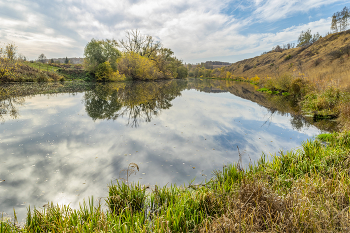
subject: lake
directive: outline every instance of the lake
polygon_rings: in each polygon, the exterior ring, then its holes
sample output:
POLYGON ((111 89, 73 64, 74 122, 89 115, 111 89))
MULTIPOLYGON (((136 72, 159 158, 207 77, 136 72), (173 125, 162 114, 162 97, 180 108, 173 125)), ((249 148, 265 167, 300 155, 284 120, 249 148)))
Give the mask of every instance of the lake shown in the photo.
MULTIPOLYGON (((297 106, 281 98, 277 99, 256 91, 254 86, 249 84, 222 80, 207 80, 194 79, 153 82, 134 82, 88 85, 79 88, 60 86, 44 88, 31 92, 22 91, 20 95, 2 99, 0 103, 1 118, 0 133, 0 211, 11 215, 14 207, 19 216, 19 220, 24 218, 28 205, 40 207, 49 202, 74 206, 88 197, 101 198, 108 196, 108 185, 118 179, 150 185, 161 185, 199 183, 210 179, 213 171, 221 168, 226 164, 240 161, 244 166, 257 161, 263 152, 268 155, 300 147, 301 142, 312 138, 330 127, 327 123, 317 125, 297 114, 297 106), (139 171, 128 176, 126 170, 131 162, 139 165, 139 171)), ((20 84, 20 88, 24 90, 32 88, 34 84, 20 84)), ((16 89, 16 85, 10 85, 6 88, 16 89)))

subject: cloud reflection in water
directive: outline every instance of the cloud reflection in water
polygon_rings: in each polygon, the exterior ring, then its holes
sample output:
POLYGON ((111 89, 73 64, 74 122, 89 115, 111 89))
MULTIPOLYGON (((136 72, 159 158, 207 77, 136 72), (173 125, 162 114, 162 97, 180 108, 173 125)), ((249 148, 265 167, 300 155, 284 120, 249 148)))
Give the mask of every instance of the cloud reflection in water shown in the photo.
POLYGON ((140 171, 128 180, 154 185, 163 185, 174 183, 181 185, 195 178, 197 183, 210 178, 213 170, 222 168, 224 164, 238 161, 237 145, 242 153, 244 163, 254 162, 262 155, 261 151, 275 153, 282 149, 287 150, 300 146, 301 142, 319 133, 318 129, 312 126, 295 130, 291 124, 291 116, 274 114, 271 118, 270 110, 250 101, 236 96, 230 93, 208 93, 199 88, 184 90, 188 84, 168 82, 164 85, 143 84, 128 89, 125 85, 99 86, 94 90, 74 95, 62 94, 49 98, 43 95, 25 99, 24 105, 18 108, 21 117, 13 120, 8 120, 0 126, 0 179, 5 181, 0 184, 0 212, 11 213, 14 207, 23 219, 28 205, 40 207, 49 201, 61 204, 70 204, 74 207, 84 198, 92 197, 106 197, 108 193, 108 183, 119 178, 125 178, 121 172, 132 162, 139 165, 140 171), (269 123, 265 124, 268 117, 269 123))

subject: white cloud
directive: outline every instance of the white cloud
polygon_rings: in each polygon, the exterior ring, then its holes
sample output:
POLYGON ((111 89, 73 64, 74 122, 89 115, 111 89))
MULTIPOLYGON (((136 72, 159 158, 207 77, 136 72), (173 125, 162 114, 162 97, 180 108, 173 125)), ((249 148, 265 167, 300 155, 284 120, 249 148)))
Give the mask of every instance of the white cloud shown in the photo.
POLYGON ((312 9, 321 7, 321 6, 333 4, 339 2, 345 2, 342 0, 269 0, 265 1, 259 0, 255 0, 255 5, 256 3, 257 8, 254 13, 254 15, 264 21, 274 21, 282 19, 288 17, 293 14, 299 12, 307 12, 312 9))
POLYGON ((336 0, 320 0, 293 0, 289 1, 271 0, 266 1, 256 0, 249 2, 229 0, 223 1, 217 0, 187 1, 183 0, 171 1, 157 1, 151 0, 141 1, 135 0, 105 1, 85 0, 58 0, 38 4, 23 0, 14 2, 5 0, 0 3, 0 8, 5 13, 0 12, 0 42, 15 42, 19 47, 20 52, 35 60, 40 53, 44 53, 48 57, 81 57, 86 43, 92 38, 109 38, 122 39, 126 30, 139 29, 142 33, 149 34, 160 40, 165 46, 173 49, 177 57, 187 62, 191 62, 210 58, 235 56, 242 57, 247 54, 254 54, 270 49, 278 43, 287 43, 297 38, 301 28, 310 28, 314 31, 328 31, 327 19, 319 19, 304 25, 296 25, 274 33, 265 33, 249 31, 250 27, 263 22, 275 22, 298 13, 344 1, 336 0), (239 10, 243 15, 237 16, 239 10))

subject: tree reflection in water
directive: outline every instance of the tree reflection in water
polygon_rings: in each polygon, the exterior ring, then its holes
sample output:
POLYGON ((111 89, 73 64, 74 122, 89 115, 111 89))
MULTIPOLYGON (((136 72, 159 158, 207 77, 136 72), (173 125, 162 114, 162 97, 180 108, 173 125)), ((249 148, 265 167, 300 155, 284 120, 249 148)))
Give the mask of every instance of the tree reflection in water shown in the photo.
POLYGON ((5 116, 9 116, 10 118, 15 119, 19 117, 19 112, 18 114, 17 106, 20 106, 24 104, 25 100, 25 98, 20 96, 11 96, 7 90, 3 88, 0 91, 0 122, 4 122, 5 120, 5 116))
POLYGON ((181 91, 187 88, 187 81, 181 80, 166 80, 168 81, 150 82, 130 82, 101 84, 97 84, 94 89, 85 93, 84 98, 85 109, 88 115, 94 120, 100 119, 107 120, 115 120, 119 117, 127 116, 128 120, 127 126, 137 127, 141 121, 150 122, 154 116, 158 115, 163 109, 168 109, 172 106, 171 101, 181 95, 181 91))

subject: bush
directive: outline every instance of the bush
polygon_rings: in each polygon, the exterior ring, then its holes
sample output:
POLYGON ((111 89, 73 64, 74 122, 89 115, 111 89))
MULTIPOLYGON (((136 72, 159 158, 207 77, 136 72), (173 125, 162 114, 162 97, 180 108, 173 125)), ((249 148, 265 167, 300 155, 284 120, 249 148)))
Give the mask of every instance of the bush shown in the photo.
POLYGON ((40 82, 45 82, 49 81, 48 77, 42 72, 40 72, 37 77, 37 81, 40 82))
POLYGON ((292 58, 292 54, 291 56, 290 54, 286 56, 285 59, 286 60, 290 60, 292 58))
POLYGON ((136 80, 153 80, 158 79, 165 78, 165 75, 161 72, 159 70, 156 65, 156 63, 152 60, 145 58, 138 54, 133 52, 129 52, 124 55, 124 57, 119 60, 118 65, 118 70, 123 74, 126 76, 136 80))
POLYGON ((290 87, 291 86, 293 77, 289 75, 285 74, 275 80, 275 88, 279 90, 285 91, 289 91, 290 87))
POLYGON ((177 68, 177 74, 179 75, 176 77, 180 79, 187 78, 188 74, 188 70, 185 66, 181 66, 177 68))
POLYGON ((119 71, 114 72, 109 62, 107 61, 105 62, 100 64, 97 68, 95 75, 97 81, 104 81, 102 82, 111 81, 120 81, 125 79, 125 75, 121 75, 120 76, 119 71))

